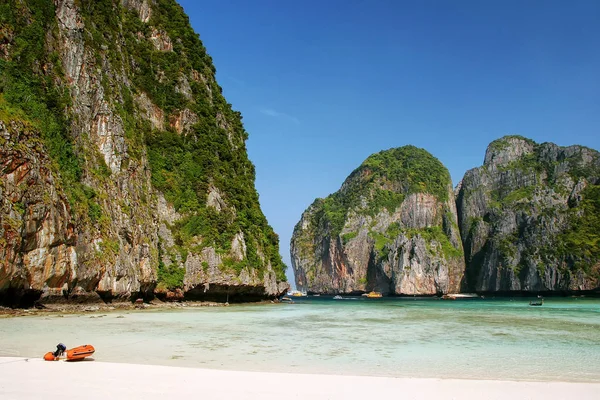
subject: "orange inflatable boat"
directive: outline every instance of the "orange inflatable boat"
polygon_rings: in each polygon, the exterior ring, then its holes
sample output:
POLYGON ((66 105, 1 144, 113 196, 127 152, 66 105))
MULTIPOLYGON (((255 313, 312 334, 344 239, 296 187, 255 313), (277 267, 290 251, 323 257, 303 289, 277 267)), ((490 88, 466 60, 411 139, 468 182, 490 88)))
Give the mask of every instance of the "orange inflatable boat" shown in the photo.
MULTIPOLYGON (((66 361, 74 361, 81 360, 91 355, 95 352, 95 348, 91 345, 84 345, 73 348, 66 351, 66 361)), ((49 361, 56 361, 60 359, 63 353, 54 352, 49 352, 44 355, 44 360, 49 361)))
POLYGON ((86 344, 72 349, 67 350, 67 361, 72 361, 81 360, 86 357, 90 356, 95 352, 95 348, 91 345, 86 344))

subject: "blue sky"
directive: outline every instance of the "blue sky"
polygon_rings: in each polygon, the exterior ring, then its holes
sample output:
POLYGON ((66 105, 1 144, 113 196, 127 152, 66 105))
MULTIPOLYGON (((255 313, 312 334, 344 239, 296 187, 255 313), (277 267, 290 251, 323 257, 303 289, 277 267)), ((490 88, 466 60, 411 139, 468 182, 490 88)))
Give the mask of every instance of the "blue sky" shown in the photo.
POLYGON ((455 186, 468 169, 481 165, 488 142, 507 134, 520 134, 540 142, 551 141, 560 145, 581 144, 600 150, 600 1, 509 1, 437 1, 237 0, 201 1, 180 1, 216 65, 218 81, 227 100, 242 113, 249 138, 247 144, 249 156, 256 167, 256 183, 262 209, 281 240, 281 252, 292 280, 289 243, 293 228, 311 201, 337 191, 345 178, 370 154, 389 148, 412 144, 426 149, 448 166, 455 186))

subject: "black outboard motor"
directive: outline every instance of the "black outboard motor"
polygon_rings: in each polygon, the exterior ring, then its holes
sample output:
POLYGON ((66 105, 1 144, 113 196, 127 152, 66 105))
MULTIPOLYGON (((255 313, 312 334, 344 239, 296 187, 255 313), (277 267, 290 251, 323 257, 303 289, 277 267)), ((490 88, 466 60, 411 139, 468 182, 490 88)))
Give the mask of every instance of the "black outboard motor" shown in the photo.
POLYGON ((66 350, 66 346, 64 344, 60 343, 57 346, 57 350, 52 354, 56 357, 62 356, 66 350))

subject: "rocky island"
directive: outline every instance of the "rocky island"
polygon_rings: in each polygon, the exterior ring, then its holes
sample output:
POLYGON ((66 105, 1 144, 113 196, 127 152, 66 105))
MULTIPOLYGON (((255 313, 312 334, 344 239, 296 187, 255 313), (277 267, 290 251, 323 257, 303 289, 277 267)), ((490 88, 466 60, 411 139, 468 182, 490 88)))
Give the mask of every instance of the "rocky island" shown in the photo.
POLYGON ((279 239, 261 211, 255 186, 255 170, 246 153, 246 135, 240 116, 223 97, 215 78, 215 67, 181 7, 173 0, 137 0, 103 1, 47 0, 32 2, 10 1, 0 4, 0 304, 27 306, 36 301, 86 301, 145 298, 250 301, 273 298, 288 290, 284 266, 279 254, 279 239))
POLYGON ((431 295, 460 291, 464 284, 464 259, 450 174, 440 161, 424 150, 410 145, 380 152, 369 157, 345 180, 340 190, 324 199, 317 199, 304 213, 295 228, 291 243, 291 255, 297 287, 322 293, 356 293, 374 290, 384 294, 431 295))
POLYGON ((435 295, 461 291, 498 294, 560 294, 597 292, 600 287, 600 152, 580 146, 561 147, 551 143, 538 144, 521 136, 507 136, 491 143, 487 149, 483 166, 468 171, 453 193, 448 172, 440 162, 424 150, 408 146, 378 153, 371 156, 346 179, 339 191, 323 199, 317 199, 304 213, 295 228, 291 243, 291 257, 297 286, 304 290, 323 293, 360 293, 372 290, 394 295, 435 295))
POLYGON ((467 171, 457 191, 457 206, 467 268, 468 289, 479 292, 508 293, 522 292, 545 293, 571 293, 592 291, 600 287, 600 152, 581 146, 560 147, 552 143, 539 144, 520 136, 507 136, 491 143, 486 152, 483 166, 467 171))

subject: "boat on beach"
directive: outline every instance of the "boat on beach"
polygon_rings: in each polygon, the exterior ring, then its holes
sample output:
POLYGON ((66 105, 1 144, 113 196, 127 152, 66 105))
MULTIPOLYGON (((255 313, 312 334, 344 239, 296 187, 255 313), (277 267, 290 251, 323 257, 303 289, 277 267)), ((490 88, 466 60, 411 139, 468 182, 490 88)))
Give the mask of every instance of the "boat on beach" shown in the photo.
MULTIPOLYGON (((67 350, 66 351, 66 361, 76 361, 81 360, 94 354, 95 348, 91 345, 88 344, 80 346, 67 350)), ((44 355, 44 360, 49 361, 57 361, 61 359, 63 354, 62 350, 61 352, 49 352, 44 355)))
POLYGON ((69 350, 67 350, 67 361, 74 361, 81 360, 91 355, 95 352, 95 348, 91 345, 86 344, 69 350))

